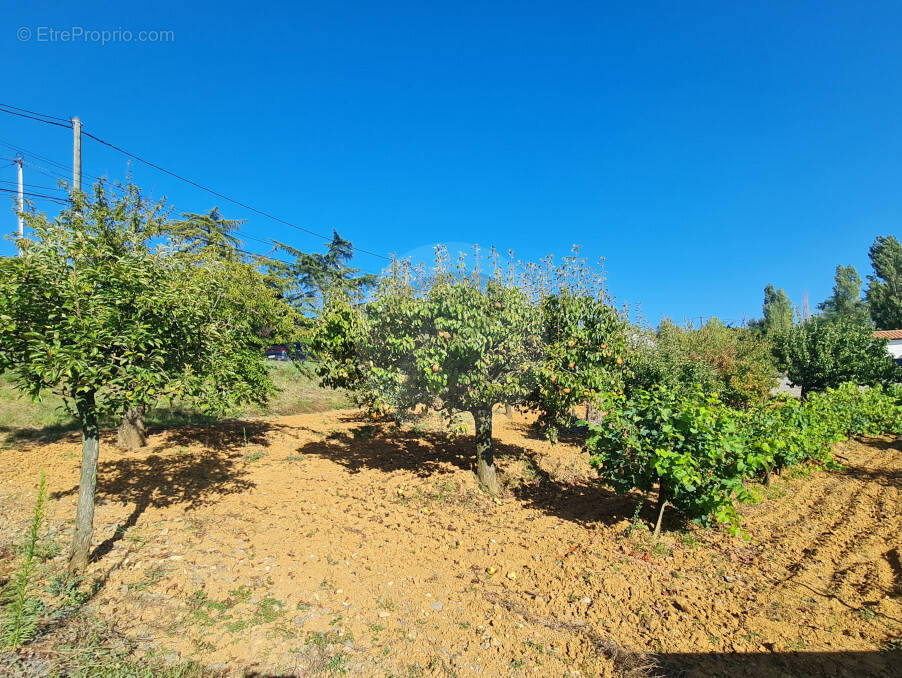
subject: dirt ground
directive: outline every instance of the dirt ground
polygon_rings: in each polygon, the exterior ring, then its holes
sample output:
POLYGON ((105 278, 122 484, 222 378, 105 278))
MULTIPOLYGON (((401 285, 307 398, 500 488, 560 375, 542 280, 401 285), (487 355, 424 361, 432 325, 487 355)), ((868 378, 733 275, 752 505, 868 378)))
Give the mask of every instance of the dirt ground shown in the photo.
MULTIPOLYGON (((527 416, 494 418, 505 494, 495 502, 479 490, 472 475, 472 437, 449 441, 431 425, 396 432, 362 421, 358 412, 340 411, 154 433, 146 450, 129 454, 114 449, 112 435, 102 440, 94 560, 89 572, 101 588, 85 607, 148 650, 161 649, 237 676, 608 676, 629 675, 752 676, 902 676, 902 440, 879 439, 841 444, 835 452, 846 470, 782 477, 742 511, 748 540, 674 524, 656 544, 641 521, 653 518, 648 504, 637 514, 640 496, 617 497, 599 484, 577 445, 551 445, 531 435, 527 416)), ((80 456, 77 435, 52 444, 0 452, 0 547, 21 535, 40 469, 45 469, 50 493, 50 539, 66 547, 74 516, 80 456)))

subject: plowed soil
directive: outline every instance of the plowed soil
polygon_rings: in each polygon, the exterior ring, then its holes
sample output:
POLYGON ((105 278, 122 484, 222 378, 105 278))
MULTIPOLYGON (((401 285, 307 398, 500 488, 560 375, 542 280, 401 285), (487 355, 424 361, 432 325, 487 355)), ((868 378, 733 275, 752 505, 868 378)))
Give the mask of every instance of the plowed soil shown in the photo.
MULTIPOLYGON (((673 523, 657 543, 644 524, 654 516, 642 496, 617 497, 599 484, 577 444, 551 445, 531 435, 528 416, 495 416, 495 432, 505 491, 497 502, 479 490, 472 475, 472 437, 450 440, 430 426, 398 431, 363 421, 357 411, 338 412, 156 432, 142 452, 119 452, 111 436, 102 443, 94 559, 88 575, 101 587, 84 608, 134 640, 142 651, 164 651, 197 660, 229 675, 472 676, 606 676, 629 675, 770 676, 902 676, 902 440, 878 439, 840 444, 835 452, 845 470, 783 476, 761 491, 761 502, 743 507, 745 538, 673 523)), ((77 436, 51 444, 0 452, 0 541, 7 546, 23 531, 40 468, 45 470, 51 495, 48 539, 65 547, 74 517, 80 452, 77 436)))

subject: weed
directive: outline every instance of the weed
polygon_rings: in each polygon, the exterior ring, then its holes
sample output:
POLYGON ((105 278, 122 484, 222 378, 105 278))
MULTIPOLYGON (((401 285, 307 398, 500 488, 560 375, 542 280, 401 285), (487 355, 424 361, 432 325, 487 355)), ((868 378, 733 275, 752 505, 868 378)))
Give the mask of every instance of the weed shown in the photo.
POLYGON ((694 547, 698 545, 699 541, 695 535, 690 532, 683 532, 680 536, 680 541, 683 546, 694 547))
POLYGON ((330 676, 342 676, 348 673, 348 665, 350 661, 347 655, 343 653, 340 653, 333 656, 324 667, 330 676))
POLYGON ((14 650, 29 640, 36 630, 39 617, 43 610, 43 606, 40 600, 29 596, 29 587, 35 564, 39 530, 46 513, 46 486, 45 475, 42 470, 40 477, 37 496, 28 532, 25 539, 22 559, 3 593, 3 599, 8 604, 2 627, 2 642, 14 650))
POLYGON ((76 609, 82 606, 99 588, 102 582, 98 580, 94 581, 87 591, 81 588, 84 580, 79 576, 66 571, 54 575, 45 586, 45 591, 52 596, 60 599, 59 607, 64 610, 76 609))
POLYGON ((870 622, 874 621, 877 617, 875 612, 869 608, 865 607, 855 611, 864 620, 870 622))
POLYGON ((253 452, 246 453, 243 458, 245 463, 249 464, 257 461, 266 456, 264 451, 260 450, 257 450, 253 452))

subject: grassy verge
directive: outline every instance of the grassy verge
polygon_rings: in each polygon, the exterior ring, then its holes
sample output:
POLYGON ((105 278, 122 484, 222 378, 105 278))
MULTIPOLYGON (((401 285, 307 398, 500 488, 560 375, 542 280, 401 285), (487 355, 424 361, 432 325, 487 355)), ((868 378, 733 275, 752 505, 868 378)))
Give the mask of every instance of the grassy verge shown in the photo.
MULTIPOLYGON (((0 447, 9 447, 18 443, 48 441, 68 432, 77 430, 77 424, 64 408, 62 399, 49 392, 38 401, 33 401, 16 389, 8 375, 0 375, 0 447)), ((343 393, 319 387, 312 369, 299 370, 291 363, 275 362, 268 365, 279 392, 265 407, 251 407, 232 413, 233 417, 281 416, 331 410, 349 406, 350 402, 343 393)), ((148 416, 148 427, 162 428, 190 424, 209 423, 211 419, 196 411, 176 406, 154 408, 148 416)), ((107 428, 113 428, 119 423, 111 420, 102 423, 107 428)))

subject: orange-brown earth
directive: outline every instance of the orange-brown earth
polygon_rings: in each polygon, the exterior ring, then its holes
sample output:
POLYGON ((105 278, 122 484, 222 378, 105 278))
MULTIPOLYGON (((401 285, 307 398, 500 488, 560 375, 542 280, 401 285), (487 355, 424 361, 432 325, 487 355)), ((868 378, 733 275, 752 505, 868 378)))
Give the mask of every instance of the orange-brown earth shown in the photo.
MULTIPOLYGON (((144 649, 163 649, 234 675, 471 676, 642 676, 643 656, 654 655, 658 674, 783 676, 902 676, 899 647, 902 634, 902 443, 887 438, 841 444, 835 452, 846 470, 779 478, 757 504, 742 508, 747 541, 715 530, 671 528, 657 544, 634 514, 640 496, 618 497, 600 485, 577 445, 551 445, 531 435, 526 416, 495 416, 495 433, 506 490, 496 502, 479 490, 472 475, 472 437, 450 441, 428 425, 396 432, 363 422, 357 412, 343 411, 155 433, 145 451, 121 452, 106 435, 101 449, 94 560, 87 575, 103 584, 85 610, 110 623, 144 649)), ((75 513, 80 442, 71 436, 53 444, 0 451, 0 546, 9 544, 23 532, 40 468, 46 471, 50 494, 50 538, 65 546, 75 513)))

